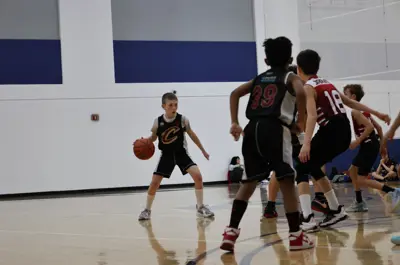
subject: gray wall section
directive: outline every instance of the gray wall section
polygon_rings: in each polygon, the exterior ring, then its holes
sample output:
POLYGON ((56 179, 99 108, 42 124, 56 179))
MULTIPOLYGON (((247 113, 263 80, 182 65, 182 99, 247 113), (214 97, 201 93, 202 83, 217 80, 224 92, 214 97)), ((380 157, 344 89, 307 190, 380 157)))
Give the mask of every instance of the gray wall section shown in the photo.
POLYGON ((252 5, 252 0, 111 0, 112 6, 113 34, 115 40, 149 40, 202 41, 255 41, 252 5))
POLYGON ((58 0, 0 0, 0 39, 59 39, 59 23, 58 0))
POLYGON ((338 1, 322 0, 318 1, 298 0, 298 7, 299 13, 301 49, 311 48, 319 52, 322 58, 320 74, 327 78, 338 79, 354 76, 358 79, 379 80, 400 80, 400 31, 398 27, 400 23, 400 0, 356 0, 338 1), (311 1, 311 9, 309 4, 311 1))

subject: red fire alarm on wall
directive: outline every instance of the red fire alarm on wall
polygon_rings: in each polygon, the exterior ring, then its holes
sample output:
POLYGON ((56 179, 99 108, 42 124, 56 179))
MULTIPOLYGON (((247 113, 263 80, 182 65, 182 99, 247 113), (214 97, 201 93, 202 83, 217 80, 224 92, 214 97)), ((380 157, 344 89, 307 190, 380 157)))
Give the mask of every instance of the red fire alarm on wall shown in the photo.
POLYGON ((99 114, 91 114, 91 120, 94 121, 99 121, 99 114))

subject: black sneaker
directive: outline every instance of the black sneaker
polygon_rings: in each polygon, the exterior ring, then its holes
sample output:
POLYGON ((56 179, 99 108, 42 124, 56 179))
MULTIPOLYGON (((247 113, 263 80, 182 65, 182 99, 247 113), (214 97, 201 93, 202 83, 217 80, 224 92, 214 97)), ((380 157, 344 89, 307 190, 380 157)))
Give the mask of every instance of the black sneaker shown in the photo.
POLYGON ((329 207, 328 203, 325 197, 319 198, 321 197, 315 197, 312 202, 311 205, 313 211, 315 211, 320 212, 324 214, 328 214, 330 210, 329 207))

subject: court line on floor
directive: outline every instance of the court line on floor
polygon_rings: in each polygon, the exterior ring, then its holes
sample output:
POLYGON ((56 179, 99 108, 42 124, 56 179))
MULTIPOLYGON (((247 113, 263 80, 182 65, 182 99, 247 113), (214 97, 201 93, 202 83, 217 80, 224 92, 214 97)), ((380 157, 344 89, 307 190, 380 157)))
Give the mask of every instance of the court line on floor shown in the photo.
MULTIPOLYGON (((250 265, 253 257, 264 249, 271 246, 287 240, 289 238, 285 238, 285 239, 278 240, 273 242, 267 243, 251 251, 243 257, 239 265, 250 265)), ((218 247, 207 251, 199 255, 194 259, 191 260, 186 263, 186 265, 196 265, 196 264, 207 256, 221 249, 218 247)), ((394 219, 399 219, 397 218, 390 217, 384 216, 380 216, 382 217, 376 217, 367 219, 364 221, 370 221, 368 222, 363 222, 363 224, 366 224, 373 223, 376 221, 383 220, 387 219, 387 221, 391 221, 394 219)), ((257 237, 247 238, 236 242, 242 244, 246 241, 251 240, 257 238, 264 238, 269 236, 272 235, 278 234, 278 231, 277 232, 261 235, 257 237)), ((358 225, 358 223, 355 224, 353 223, 349 224, 347 224, 342 226, 336 227, 334 228, 352 227, 358 225)), ((280 231, 279 232, 288 232, 287 228, 286 230, 280 231)))
MULTIPOLYGON (((275 241, 272 243, 267 243, 264 245, 248 253, 243 257, 239 263, 239 265, 250 265, 253 258, 260 252, 266 248, 271 246, 282 242, 288 240, 288 237, 286 238, 275 241)), ((374 223, 377 221, 391 221, 392 219, 393 218, 381 217, 375 217, 377 218, 372 218, 364 220, 361 224, 365 224, 374 223)), ((335 228, 353 227, 359 225, 360 223, 351 223, 349 224, 345 224, 341 226, 335 228)), ((320 230, 323 232, 324 230, 325 229, 320 230)))
MULTIPOLYGON (((0 230, 0 233, 20 234, 31 235, 38 235, 59 236, 82 237, 102 238, 111 239, 124 239, 128 240, 132 239, 135 240, 149 240, 149 236, 143 237, 128 236, 108 235, 110 236, 104 235, 85 234, 75 233, 67 233, 53 232, 37 231, 15 230, 0 230)), ((179 238, 167 237, 163 238, 159 237, 150 237, 150 239, 153 239, 167 241, 176 241, 197 242, 220 243, 220 240, 212 240, 208 239, 204 240, 200 240, 191 238, 179 238)), ((243 241, 248 241, 259 238, 261 236, 256 236, 248 238, 241 240, 243 241)), ((248 245, 259 245, 259 243, 253 242, 243 242, 243 244, 248 245)))

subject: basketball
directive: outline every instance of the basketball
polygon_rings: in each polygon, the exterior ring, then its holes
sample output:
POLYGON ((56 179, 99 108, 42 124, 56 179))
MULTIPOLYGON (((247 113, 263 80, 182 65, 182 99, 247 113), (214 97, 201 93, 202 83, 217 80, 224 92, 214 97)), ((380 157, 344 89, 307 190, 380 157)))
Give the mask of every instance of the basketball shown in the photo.
POLYGON ((144 138, 140 138, 142 139, 137 139, 133 144, 133 151, 135 155, 138 159, 144 160, 148 160, 149 159, 153 156, 155 151, 155 147, 152 141, 148 139, 144 138))
POLYGON ((392 243, 396 245, 400 245, 400 236, 392 236, 391 241, 392 243))

